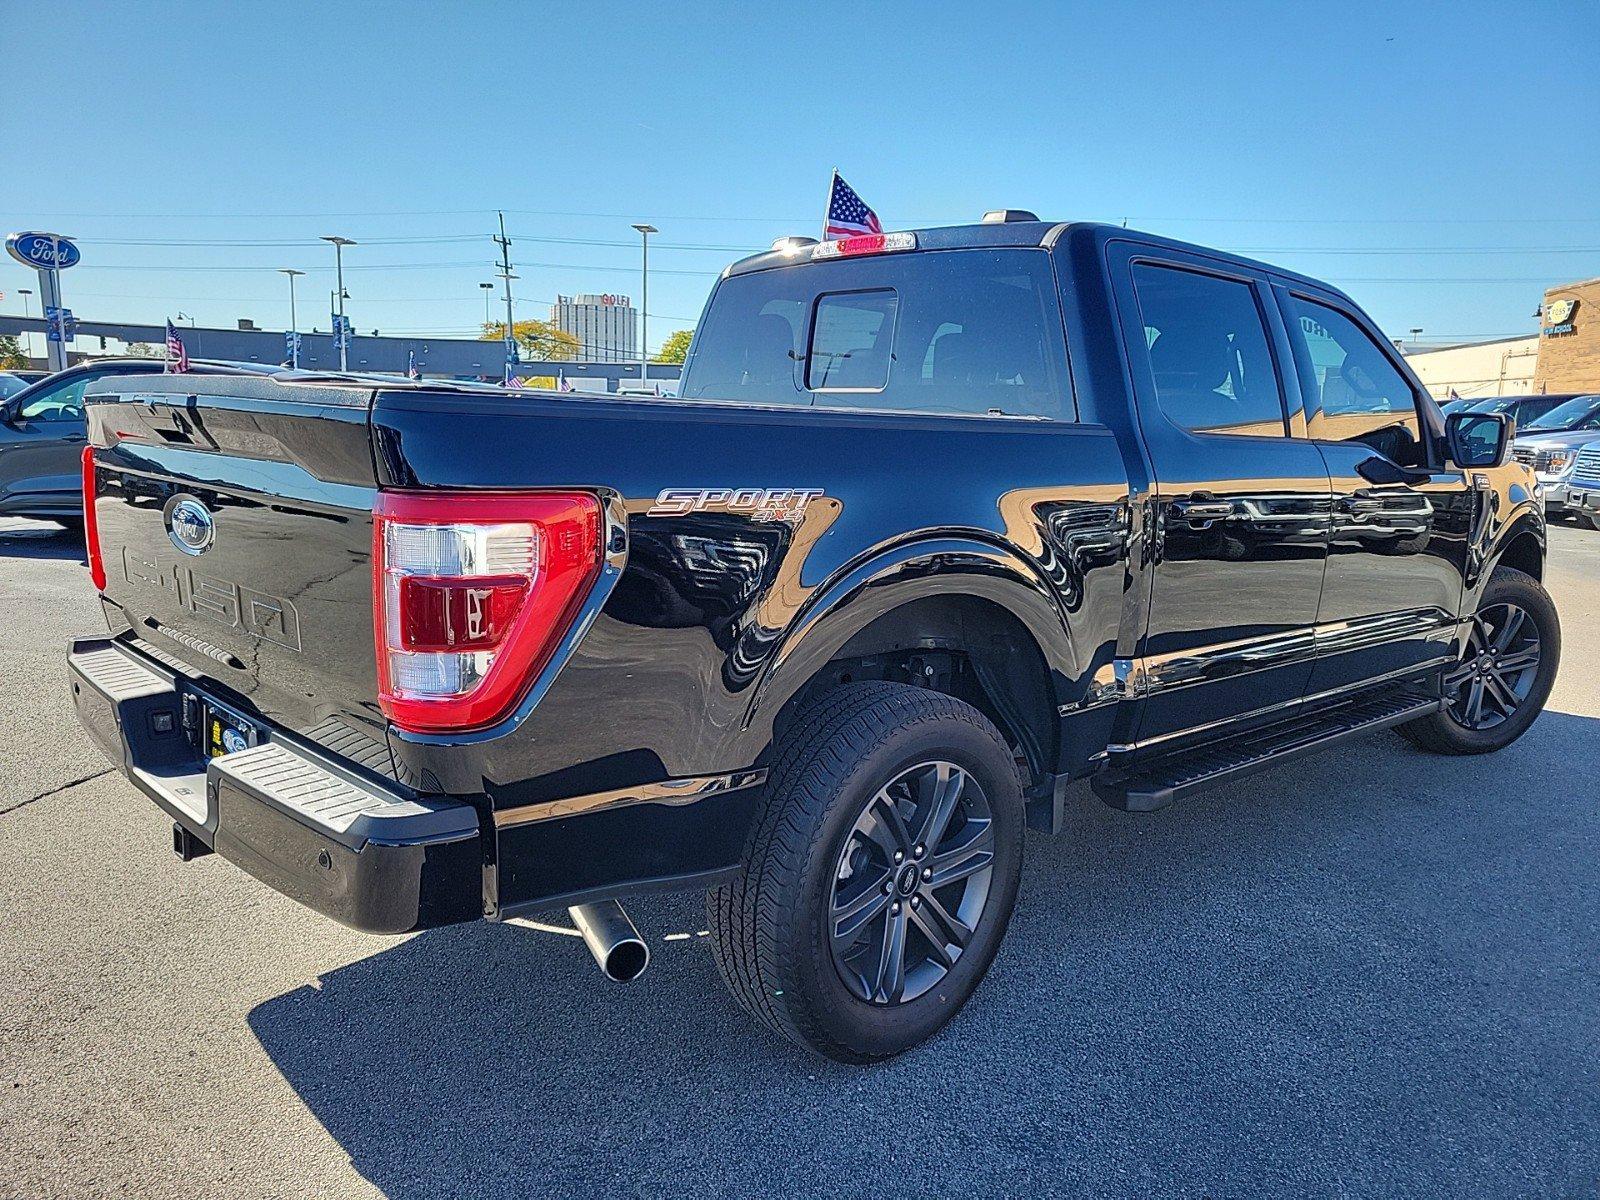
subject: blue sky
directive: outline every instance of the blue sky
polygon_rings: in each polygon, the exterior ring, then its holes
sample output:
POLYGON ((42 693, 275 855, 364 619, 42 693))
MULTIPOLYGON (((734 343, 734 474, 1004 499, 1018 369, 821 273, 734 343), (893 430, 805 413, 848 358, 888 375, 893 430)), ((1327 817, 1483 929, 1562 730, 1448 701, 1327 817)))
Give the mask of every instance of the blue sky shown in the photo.
MULTIPOLYGON (((975 219, 986 207, 1028 207, 1051 219, 1107 219, 1249 253, 1340 283, 1393 335, 1421 326, 1426 339, 1525 333, 1545 285, 1600 274, 1600 3, 1456 4, 740 4, 269 5, 54 3, 36 12, 7 0, 9 29, 36 23, 40 39, 10 42, 0 128, 6 155, 0 226, 50 229, 80 238, 84 261, 63 278, 67 300, 81 318, 158 319, 184 311, 203 324, 287 324, 286 267, 302 268, 300 326, 326 328, 333 253, 316 236, 338 233, 364 243, 346 253, 349 311, 359 331, 468 336, 482 320, 495 208, 507 209, 523 317, 542 316, 556 292, 638 292, 636 219, 661 227, 651 258, 651 343, 692 322, 722 265, 784 233, 817 233, 829 171, 835 164, 892 228, 975 219)), ((0 261, 1 310, 15 314, 30 272, 0 261)))

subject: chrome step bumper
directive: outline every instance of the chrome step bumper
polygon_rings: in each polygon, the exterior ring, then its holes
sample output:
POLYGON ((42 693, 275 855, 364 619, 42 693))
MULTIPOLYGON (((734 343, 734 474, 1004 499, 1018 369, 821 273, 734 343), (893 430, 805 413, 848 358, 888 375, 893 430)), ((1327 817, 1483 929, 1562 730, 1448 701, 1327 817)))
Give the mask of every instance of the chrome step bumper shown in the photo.
POLYGON ((77 715, 94 743, 136 786, 194 838, 279 891, 343 923, 372 932, 398 932, 481 917, 482 858, 476 809, 463 803, 439 803, 402 796, 265 726, 267 741, 207 761, 185 727, 185 711, 205 699, 191 682, 113 638, 76 639, 69 658, 69 677, 77 715))

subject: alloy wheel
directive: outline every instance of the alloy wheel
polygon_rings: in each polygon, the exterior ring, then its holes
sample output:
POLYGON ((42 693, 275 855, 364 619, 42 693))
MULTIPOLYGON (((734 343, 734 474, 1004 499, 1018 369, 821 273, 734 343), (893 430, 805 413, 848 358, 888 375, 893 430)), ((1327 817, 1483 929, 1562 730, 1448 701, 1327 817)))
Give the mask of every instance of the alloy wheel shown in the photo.
POLYGON ((1533 690, 1540 662, 1540 641, 1537 625, 1529 613, 1516 604, 1502 603, 1486 607, 1477 614, 1458 663, 1446 681, 1450 715, 1459 725, 1472 730, 1489 730, 1512 718, 1533 690))
POLYGON ((933 987, 952 968, 975 936, 989 898, 995 843, 992 809, 984 791, 970 773, 948 761, 930 761, 908 768, 874 794, 851 828, 834 871, 829 920, 831 954, 842 979, 858 998, 879 1005, 905 1004, 933 987))

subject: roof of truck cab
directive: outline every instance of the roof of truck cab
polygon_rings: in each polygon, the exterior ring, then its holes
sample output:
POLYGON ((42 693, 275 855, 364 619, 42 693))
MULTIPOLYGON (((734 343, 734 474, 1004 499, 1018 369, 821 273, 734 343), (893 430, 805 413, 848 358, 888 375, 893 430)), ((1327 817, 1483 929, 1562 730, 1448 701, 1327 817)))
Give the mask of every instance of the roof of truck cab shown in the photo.
MULTIPOLYGON (((1339 289, 1322 280, 1220 248, 1182 241, 1158 234, 1103 222, 1016 221, 933 227, 911 230, 917 237, 917 251, 1009 247, 1049 247, 1065 239, 1087 239, 1099 244, 1122 240, 1219 259, 1342 295, 1339 289)), ((736 261, 725 270, 724 277, 807 263, 811 246, 802 246, 795 251, 767 250, 736 261)))

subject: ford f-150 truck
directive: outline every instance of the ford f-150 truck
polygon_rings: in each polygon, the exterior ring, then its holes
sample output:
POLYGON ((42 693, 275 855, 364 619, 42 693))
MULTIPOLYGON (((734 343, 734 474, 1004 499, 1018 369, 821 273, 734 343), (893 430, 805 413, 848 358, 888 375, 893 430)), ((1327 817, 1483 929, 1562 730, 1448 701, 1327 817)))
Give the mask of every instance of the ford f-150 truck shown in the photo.
POLYGON ((1001 213, 977 225, 781 244, 727 268, 711 293, 676 398, 619 398, 342 376, 113 378, 90 390, 83 474, 89 562, 110 631, 72 644, 69 679, 80 719, 103 750, 170 819, 182 858, 213 852, 336 921, 390 934, 566 907, 610 975, 637 975, 649 954, 617 902, 649 889, 707 889, 711 949, 728 986, 749 1014, 802 1044, 846 1062, 882 1059, 923 1041, 961 1009, 995 956, 1017 896, 1025 825, 1056 828, 1083 778, 1107 804, 1140 812, 1388 726, 1435 753, 1493 752, 1522 735, 1542 708, 1558 667, 1558 617, 1542 586, 1545 514, 1531 473, 1508 459, 1511 422, 1497 414, 1442 414, 1388 340, 1340 290, 1275 267, 1129 230, 1001 213))

